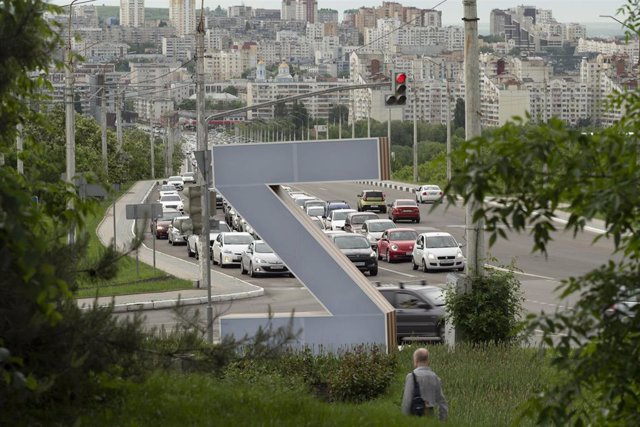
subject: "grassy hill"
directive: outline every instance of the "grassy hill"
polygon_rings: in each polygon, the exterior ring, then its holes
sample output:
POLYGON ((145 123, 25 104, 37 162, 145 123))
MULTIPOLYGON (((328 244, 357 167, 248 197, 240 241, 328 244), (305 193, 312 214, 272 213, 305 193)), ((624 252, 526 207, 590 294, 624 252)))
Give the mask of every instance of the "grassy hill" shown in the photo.
MULTIPOLYGON (((145 8, 145 20, 152 20, 161 19, 168 20, 169 16, 169 8, 145 8)), ((103 5, 101 6, 96 6, 97 11, 99 19, 105 19, 109 17, 119 17, 119 6, 107 6, 103 5)))

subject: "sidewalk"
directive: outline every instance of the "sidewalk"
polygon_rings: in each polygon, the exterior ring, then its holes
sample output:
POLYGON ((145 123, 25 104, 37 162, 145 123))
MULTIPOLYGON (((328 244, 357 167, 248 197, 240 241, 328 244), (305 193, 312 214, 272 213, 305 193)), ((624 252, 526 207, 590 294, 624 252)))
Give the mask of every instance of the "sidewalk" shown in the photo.
MULTIPOLYGON (((181 305, 202 304, 207 303, 207 288, 203 288, 156 293, 138 294, 98 298, 97 305, 106 306, 114 303, 114 312, 123 312, 166 308, 175 306, 179 299, 181 305)), ((128 246, 133 236, 134 221, 126 219, 126 204, 132 204, 143 203, 153 188, 156 181, 141 181, 134 184, 130 190, 117 200, 115 205, 116 217, 116 243, 119 248, 128 246)), ((211 287, 212 301, 219 302, 260 296, 264 295, 264 289, 244 281, 212 269, 211 274, 211 287)), ((198 264, 160 252, 156 250, 156 267, 164 272, 178 278, 191 281, 197 280, 199 276, 198 264)), ((110 244, 114 236, 113 213, 113 206, 111 206, 97 228, 97 234, 102 243, 106 245, 110 244)), ((152 249, 143 244, 139 251, 139 261, 153 266, 153 253, 152 249)), ((90 307, 95 303, 95 298, 83 298, 76 301, 82 307, 90 307)))

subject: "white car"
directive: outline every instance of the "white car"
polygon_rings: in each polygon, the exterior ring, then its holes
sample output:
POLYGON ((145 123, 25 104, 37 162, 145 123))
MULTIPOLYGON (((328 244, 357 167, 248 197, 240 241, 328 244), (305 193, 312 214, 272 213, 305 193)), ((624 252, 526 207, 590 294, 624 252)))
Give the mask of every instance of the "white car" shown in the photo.
POLYGON ((451 234, 444 232, 426 232, 418 235, 412 254, 412 259, 413 269, 417 270, 420 266, 425 273, 434 270, 456 269, 463 272, 465 265, 465 259, 458 243, 451 234))
POLYGON ((325 219, 325 227, 330 230, 341 230, 344 225, 347 215, 352 212, 358 212, 354 209, 336 209, 331 212, 330 216, 325 219))
POLYGON ((161 197, 165 195, 172 194, 179 195, 178 191, 176 190, 175 186, 174 186, 170 184, 164 184, 160 186, 159 191, 159 197, 161 197))
POLYGON ((219 233, 212 247, 212 259, 214 264, 218 264, 222 267, 229 265, 240 265, 242 254, 254 240, 253 236, 251 234, 244 232, 222 232, 224 233, 219 233))
POLYGON ((247 250, 242 254, 241 261, 241 274, 248 274, 252 277, 260 275, 275 275, 290 274, 289 270, 278 256, 268 244, 260 239, 249 244, 247 250))
POLYGON ((415 193, 416 195, 416 202, 421 203, 433 203, 440 202, 444 195, 442 191, 439 186, 435 185, 424 185, 417 188, 415 193))
MULTIPOLYGON (((194 234, 190 235, 187 239, 187 253, 189 257, 194 257, 199 260, 199 254, 203 252, 200 242, 199 235, 199 230, 198 234, 194 234)), ((210 239, 209 243, 210 249, 213 244, 219 233, 224 232, 230 232, 231 230, 228 225, 224 221, 212 220, 210 226, 211 227, 210 234, 210 239)))
POLYGON ((182 174, 183 183, 186 184, 194 184, 196 183, 196 179, 195 174, 194 172, 184 172, 186 173, 182 174))
POLYGON ((166 180, 166 184, 172 185, 179 191, 181 191, 184 187, 184 181, 182 177, 183 176, 171 176, 166 180))
POLYGON ((377 243, 380 239, 385 231, 392 228, 396 228, 396 224, 392 220, 386 219, 372 219, 364 222, 362 228, 359 232, 363 234, 367 239, 370 243, 375 252, 377 250, 377 243))
POLYGON ((321 230, 325 230, 325 226, 324 223, 320 217, 314 216, 315 217, 311 217, 312 222, 321 230))
POLYGON ((176 209, 182 212, 184 209, 184 205, 181 198, 178 194, 170 194, 160 197, 158 202, 162 204, 163 209, 176 209))
POLYGON ((321 217, 324 213, 324 207, 322 206, 310 206, 306 208, 306 212, 308 216, 315 217, 321 217))

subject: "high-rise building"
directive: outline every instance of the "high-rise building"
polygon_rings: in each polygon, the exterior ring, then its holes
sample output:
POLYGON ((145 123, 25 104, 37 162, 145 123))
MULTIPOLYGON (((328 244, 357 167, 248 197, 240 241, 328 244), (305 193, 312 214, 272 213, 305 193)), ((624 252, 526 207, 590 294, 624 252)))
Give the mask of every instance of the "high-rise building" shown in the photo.
POLYGON ((169 15, 171 24, 176 30, 176 35, 179 37, 195 33, 196 29, 196 19, 195 0, 170 0, 169 15))
POLYGON ((317 16, 318 12, 317 5, 317 0, 283 0, 281 6, 281 19, 285 21, 302 21, 312 23, 317 22, 317 16))
POLYGON ((144 26, 144 0, 120 0, 120 25, 130 27, 140 27, 144 26))

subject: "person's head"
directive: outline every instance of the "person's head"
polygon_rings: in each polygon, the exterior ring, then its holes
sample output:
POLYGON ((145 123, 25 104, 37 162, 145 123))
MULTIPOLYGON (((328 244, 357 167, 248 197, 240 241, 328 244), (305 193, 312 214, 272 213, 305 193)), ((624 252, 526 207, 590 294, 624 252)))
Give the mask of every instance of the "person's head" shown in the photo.
POLYGON ((428 366, 429 362, 429 353, 427 349, 425 348, 418 348, 418 349, 414 351, 413 358, 414 365, 415 367, 424 366, 428 366))

